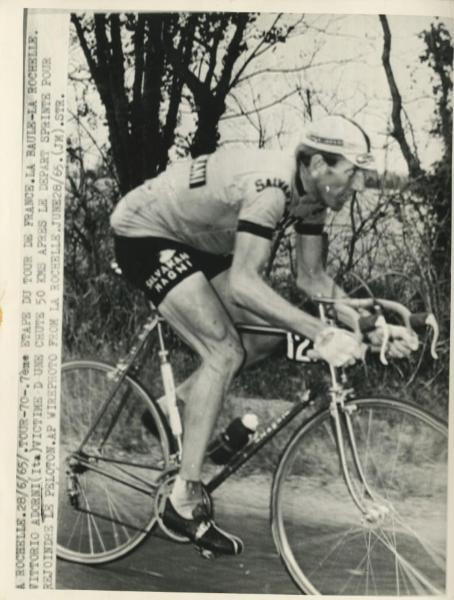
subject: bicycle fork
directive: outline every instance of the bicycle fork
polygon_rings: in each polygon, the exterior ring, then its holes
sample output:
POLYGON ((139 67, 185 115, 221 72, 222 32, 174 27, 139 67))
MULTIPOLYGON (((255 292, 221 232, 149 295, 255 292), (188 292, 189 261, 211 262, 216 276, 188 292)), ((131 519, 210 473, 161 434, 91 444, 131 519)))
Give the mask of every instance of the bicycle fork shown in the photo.
POLYGON ((348 392, 336 383, 331 390, 331 398, 330 411, 342 474, 352 500, 368 523, 376 523, 386 517, 389 512, 389 507, 385 505, 372 490, 368 483, 359 454, 352 422, 351 414, 355 409, 355 405, 345 405, 345 398, 348 392), (359 495, 348 466, 347 461, 345 438, 346 437, 351 454, 356 475, 364 491, 363 498, 359 495))

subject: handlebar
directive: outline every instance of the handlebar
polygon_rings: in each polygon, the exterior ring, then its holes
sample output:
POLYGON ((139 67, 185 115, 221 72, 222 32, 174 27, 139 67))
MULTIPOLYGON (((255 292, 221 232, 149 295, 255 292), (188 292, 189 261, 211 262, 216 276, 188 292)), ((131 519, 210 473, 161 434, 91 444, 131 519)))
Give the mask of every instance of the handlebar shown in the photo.
POLYGON ((350 327, 361 341, 364 334, 378 328, 382 329, 383 337, 380 352, 380 359, 383 364, 388 364, 386 358, 386 350, 390 334, 389 326, 382 311, 395 312, 408 330, 415 333, 428 327, 432 330, 431 354, 434 359, 438 359, 436 347, 439 336, 439 329, 437 321, 433 313, 412 313, 403 305, 395 301, 372 298, 361 299, 345 298, 337 299, 322 297, 314 297, 313 301, 318 303, 319 307, 330 306, 335 312, 339 319, 350 327), (373 309, 374 313, 366 316, 358 314, 357 310, 373 309))

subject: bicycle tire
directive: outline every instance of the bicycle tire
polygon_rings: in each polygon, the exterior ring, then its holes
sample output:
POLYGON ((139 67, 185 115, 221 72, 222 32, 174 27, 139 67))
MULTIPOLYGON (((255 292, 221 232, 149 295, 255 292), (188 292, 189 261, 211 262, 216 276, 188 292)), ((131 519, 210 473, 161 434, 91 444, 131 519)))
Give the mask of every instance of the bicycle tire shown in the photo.
POLYGON ((117 370, 111 365, 97 361, 84 360, 70 362, 62 366, 59 450, 60 454, 59 493, 57 538, 57 557, 77 563, 94 564, 110 562, 127 554, 143 541, 156 523, 153 495, 163 474, 168 469, 172 443, 167 424, 158 406, 140 384, 129 376, 125 378, 101 420, 80 451, 79 447, 102 404, 111 389, 117 370), (151 434, 143 424, 144 411, 148 411, 147 419, 152 418, 155 425, 155 435, 151 434), (74 459, 74 452, 83 457, 74 459))
MULTIPOLYGON (((412 404, 389 398, 362 398, 348 401, 345 405, 350 412, 360 461, 367 481, 377 501, 365 518, 353 502, 343 477, 329 409, 323 409, 311 417, 291 438, 282 454, 274 477, 271 496, 271 519, 272 535, 282 561, 297 587, 306 594, 355 595, 430 595, 444 592, 446 580, 447 456, 447 425, 434 416, 412 404)), ((368 494, 358 479, 357 470, 353 485, 364 502, 368 494)), ((350 473, 356 473, 351 451, 347 448, 347 462, 350 473)))

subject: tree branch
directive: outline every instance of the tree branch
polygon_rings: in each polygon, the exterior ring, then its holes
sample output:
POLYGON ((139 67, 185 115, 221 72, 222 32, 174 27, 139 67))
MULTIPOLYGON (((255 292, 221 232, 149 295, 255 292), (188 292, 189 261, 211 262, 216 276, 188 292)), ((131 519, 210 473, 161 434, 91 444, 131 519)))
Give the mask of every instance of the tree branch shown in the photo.
MULTIPOLYGON (((200 102, 201 99, 205 99, 207 95, 206 87, 203 84, 198 78, 190 69, 188 65, 183 65, 180 59, 180 55, 171 42, 167 47, 169 60, 175 70, 181 77, 193 94, 196 102, 200 102)), ((196 25, 197 17, 195 14, 191 14, 185 29, 190 29, 196 25)))
POLYGON ((133 84, 132 85, 132 97, 130 118, 131 120, 131 134, 136 144, 140 139, 142 142, 143 130, 142 126, 143 120, 142 93, 142 88, 144 76, 144 68, 145 64, 144 57, 145 16, 142 14, 138 14, 137 23, 133 39, 135 68, 133 84))
POLYGON ((85 132, 89 137, 98 151, 100 155, 116 183, 119 185, 118 177, 115 172, 112 168, 112 165, 107 156, 93 135, 81 120, 78 115, 69 110, 69 114, 74 118, 79 126, 83 128, 85 132))
POLYGON ((391 134, 398 142, 407 164, 410 176, 413 177, 420 175, 422 171, 419 161, 412 152, 407 142, 401 119, 402 105, 402 100, 394 75, 390 62, 391 40, 391 33, 386 15, 379 15, 380 21, 382 25, 384 36, 384 43, 383 47, 382 60, 389 86, 392 99, 392 112, 391 116, 393 125, 393 130, 391 134))
POLYGON ((110 54, 108 41, 105 29, 106 25, 106 18, 104 14, 96 13, 94 17, 95 27, 95 32, 97 43, 97 49, 96 47, 98 61, 97 61, 99 69, 97 70, 103 69, 103 74, 108 73, 109 58, 110 54))
POLYGON ((141 91, 143 79, 144 67, 144 52, 143 54, 144 42, 145 19, 143 14, 139 14, 134 35, 134 62, 135 68, 133 86, 132 85, 133 95, 133 105, 138 106, 140 103, 141 91))
MULTIPOLYGON (((169 100, 169 105, 163 130, 162 139, 163 147, 160 168, 163 169, 168 159, 168 152, 175 138, 175 130, 177 122, 178 112, 181 102, 183 86, 183 81, 178 72, 174 69, 169 100)), ((181 36, 181 39, 177 50, 180 55, 180 62, 187 68, 191 59, 194 37, 195 25, 195 21, 191 21, 181 36)))
POLYGON ((208 46, 208 51, 210 56, 207 74, 205 78, 205 83, 211 90, 211 85, 217 61, 217 53, 220 42, 224 35, 227 24, 227 19, 223 13, 220 18, 220 22, 218 27, 215 33, 213 41, 212 46, 208 46))
POLYGON ((121 38, 119 14, 115 13, 110 16, 111 43, 112 53, 112 62, 115 66, 115 74, 118 78, 117 81, 124 90, 124 57, 121 38))
MULTIPOLYGON (((239 85, 245 81, 264 74, 275 74, 273 73, 286 74, 297 73, 311 69, 323 67, 325 66, 350 64, 352 59, 348 59, 343 59, 323 61, 315 63, 310 62, 306 64, 295 67, 287 68, 263 68, 246 75, 235 82, 235 85, 239 85)), ((368 64, 366 60, 359 60, 355 58, 355 62, 362 64, 368 64)), ((313 53, 309 60, 312 60, 314 53, 313 53)))
POLYGON ((255 114, 260 111, 270 108, 292 96, 299 92, 299 88, 289 92, 277 99, 269 103, 249 111, 243 111, 239 113, 223 115, 221 116, 220 120, 226 120, 250 115, 255 114))
MULTIPOLYGON (((160 14, 147 15, 148 31, 148 37, 145 50, 146 54, 145 63, 145 74, 143 86, 142 107, 143 121, 141 125, 143 130, 143 155, 150 165, 156 166, 159 162, 160 138, 160 120, 159 115, 162 96, 161 87, 162 78, 164 73, 164 54, 162 34, 165 16, 160 14)), ((154 175, 154 173, 143 174, 143 176, 154 175)), ((145 162, 143 168, 146 169, 145 162)))
MULTIPOLYGON (((243 73, 249 64, 257 57, 259 52, 261 48, 265 43, 266 37, 273 29, 276 25, 282 16, 282 13, 279 13, 275 19, 271 26, 268 30, 263 36, 251 53, 247 58, 236 74, 231 83, 231 87, 233 87, 238 83, 242 73, 243 73)), ((270 44, 270 48, 271 46, 274 44, 270 44)))
POLYGON ((89 67, 92 78, 96 80, 98 66, 91 53, 89 48, 84 34, 84 30, 80 21, 76 15, 73 12, 71 15, 71 22, 74 24, 79 41, 86 60, 89 67))
POLYGON ((224 62, 224 67, 218 83, 216 87, 216 97, 224 99, 232 85, 231 78, 233 67, 240 53, 240 45, 243 38, 243 34, 249 20, 249 16, 248 13, 240 13, 237 17, 236 28, 231 41, 228 47, 224 62))

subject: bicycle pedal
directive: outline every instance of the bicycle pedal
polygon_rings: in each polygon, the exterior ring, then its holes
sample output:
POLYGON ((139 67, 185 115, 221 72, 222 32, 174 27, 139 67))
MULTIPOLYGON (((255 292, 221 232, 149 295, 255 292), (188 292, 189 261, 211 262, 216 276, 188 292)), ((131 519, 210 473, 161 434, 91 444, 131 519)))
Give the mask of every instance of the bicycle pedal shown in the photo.
POLYGON ((194 547, 196 551, 200 554, 202 558, 209 560, 212 560, 218 557, 217 556, 213 551, 195 545, 194 547))

